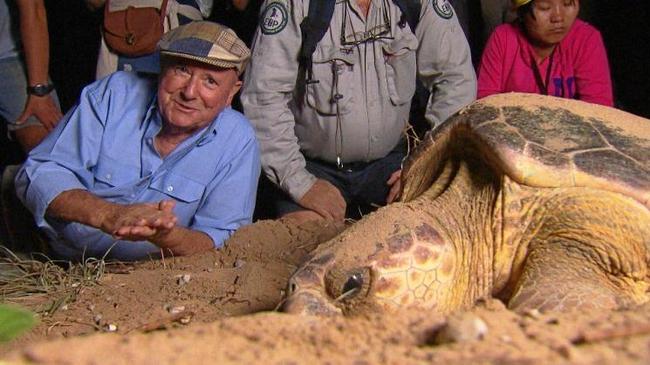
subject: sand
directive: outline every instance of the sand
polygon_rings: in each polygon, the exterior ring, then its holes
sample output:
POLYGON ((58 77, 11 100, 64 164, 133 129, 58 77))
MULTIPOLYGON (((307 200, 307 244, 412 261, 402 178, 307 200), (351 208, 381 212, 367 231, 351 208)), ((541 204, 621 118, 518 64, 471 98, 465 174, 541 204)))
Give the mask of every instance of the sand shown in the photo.
POLYGON ((276 310, 282 299, 287 280, 309 251, 341 231, 341 226, 311 224, 300 227, 281 221, 261 221, 238 231, 221 251, 115 267, 94 286, 83 288, 74 302, 42 320, 39 326, 19 339, 0 348, 1 358, 10 362, 30 362, 42 364, 219 364, 229 363, 290 364, 557 364, 650 364, 650 305, 605 312, 540 313, 515 314, 496 299, 486 299, 470 309, 443 316, 412 309, 389 315, 369 313, 352 317, 325 318, 284 314, 276 310), (444 342, 439 338, 450 329, 458 333, 452 342, 444 342))

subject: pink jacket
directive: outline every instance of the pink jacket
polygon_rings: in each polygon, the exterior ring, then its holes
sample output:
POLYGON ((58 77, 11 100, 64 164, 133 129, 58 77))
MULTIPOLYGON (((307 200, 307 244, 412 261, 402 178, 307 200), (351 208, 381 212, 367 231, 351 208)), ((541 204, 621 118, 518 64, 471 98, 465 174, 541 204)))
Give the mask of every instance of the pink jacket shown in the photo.
MULTIPOLYGON (((594 27, 583 21, 577 19, 567 35, 556 48, 553 54, 542 61, 538 67, 542 82, 549 80, 547 87, 549 95, 581 100, 613 107, 613 95, 607 56, 601 35, 594 27), (551 57, 553 58, 550 79, 547 75, 551 57)), ((498 93, 508 92, 545 93, 536 79, 533 67, 533 49, 522 30, 515 24, 503 24, 495 29, 488 41, 479 66, 478 85, 478 98, 498 93)))

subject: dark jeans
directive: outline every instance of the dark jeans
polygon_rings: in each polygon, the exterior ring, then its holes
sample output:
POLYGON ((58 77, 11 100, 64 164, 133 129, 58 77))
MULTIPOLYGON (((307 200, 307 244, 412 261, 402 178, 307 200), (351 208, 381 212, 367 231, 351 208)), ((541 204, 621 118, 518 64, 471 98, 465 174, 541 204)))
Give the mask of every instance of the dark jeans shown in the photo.
MULTIPOLYGON (((400 169, 406 153, 405 147, 401 144, 383 158, 369 162, 355 162, 346 164, 340 169, 333 164, 318 160, 306 159, 306 169, 316 177, 330 182, 339 189, 347 204, 346 218, 356 219, 384 205, 390 188, 387 182, 392 173, 400 169)), ((267 219, 276 218, 288 213, 305 209, 292 200, 290 196, 281 190, 262 175, 259 185, 255 219, 267 219)))

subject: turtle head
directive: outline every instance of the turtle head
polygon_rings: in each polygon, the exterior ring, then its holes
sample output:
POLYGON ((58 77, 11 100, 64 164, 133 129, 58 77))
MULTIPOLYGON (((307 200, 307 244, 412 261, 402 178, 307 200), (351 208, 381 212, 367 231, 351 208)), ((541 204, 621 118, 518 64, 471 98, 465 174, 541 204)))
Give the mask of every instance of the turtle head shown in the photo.
POLYGON ((371 269, 367 267, 348 267, 337 264, 335 256, 330 252, 316 257, 300 268, 290 279, 287 290, 288 297, 282 309, 287 313, 314 315, 336 315, 349 312, 359 306, 364 306, 368 304, 367 300, 370 292, 371 280, 371 269))
POLYGON ((431 225, 422 222, 406 225, 397 221, 387 229, 370 219, 358 223, 340 236, 321 245, 289 281, 286 300, 283 309, 288 313, 321 315, 352 314, 380 310, 394 311, 402 307, 415 306, 429 309, 446 307, 447 296, 457 267, 453 247, 431 225))

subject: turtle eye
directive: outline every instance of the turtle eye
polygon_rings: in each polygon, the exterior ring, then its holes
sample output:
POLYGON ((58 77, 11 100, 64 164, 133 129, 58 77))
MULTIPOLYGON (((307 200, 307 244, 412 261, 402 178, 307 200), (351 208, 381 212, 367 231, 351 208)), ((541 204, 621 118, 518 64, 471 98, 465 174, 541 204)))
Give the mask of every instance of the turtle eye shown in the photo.
POLYGON ((364 295, 368 292, 370 279, 369 268, 360 268, 352 271, 336 273, 330 272, 326 280, 329 293, 335 302, 347 302, 353 299, 364 295))
POLYGON ((348 295, 348 293, 353 294, 351 293, 356 293, 362 289, 364 281, 364 279, 361 273, 353 273, 347 280, 344 284, 342 290, 341 295, 348 295))

